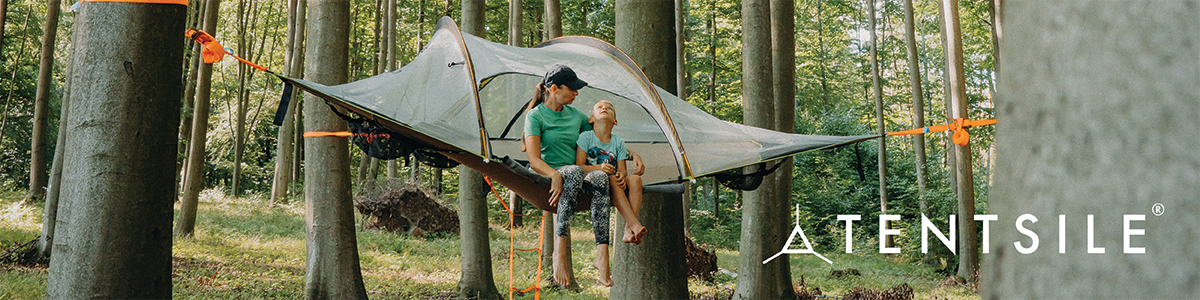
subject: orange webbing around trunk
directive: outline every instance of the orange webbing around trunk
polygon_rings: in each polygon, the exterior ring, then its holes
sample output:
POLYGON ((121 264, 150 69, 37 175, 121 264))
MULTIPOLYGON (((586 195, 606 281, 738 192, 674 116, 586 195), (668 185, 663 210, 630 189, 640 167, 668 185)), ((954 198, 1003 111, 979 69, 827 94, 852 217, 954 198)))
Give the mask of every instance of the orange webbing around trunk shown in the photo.
MULTIPOLYGON (((513 218, 517 216, 498 193, 489 177, 484 177, 492 192, 507 212, 509 216, 510 245, 509 250, 509 282, 508 287, 509 299, 515 299, 513 295, 517 292, 524 293, 534 289, 535 295, 535 300, 540 300, 540 286, 543 268, 541 258, 542 254, 541 250, 544 245, 545 222, 539 221, 540 225, 539 236, 539 244, 537 248, 527 249, 523 249, 515 248, 515 238, 513 218), (513 287, 514 270, 514 257, 516 251, 528 252, 535 251, 538 253, 538 263, 536 281, 531 285, 525 289, 521 289, 513 287)), ((542 215, 518 215, 521 216, 546 218, 550 212, 544 211, 542 215)))
POLYGON ((81 2, 119 2, 134 3, 157 4, 176 4, 181 5, 188 6, 188 0, 84 0, 81 2))
POLYGON ((979 120, 973 120, 961 118, 948 119, 950 123, 942 125, 905 130, 902 131, 888 132, 886 136, 896 136, 922 134, 932 132, 953 131, 952 139, 953 143, 962 146, 969 144, 969 135, 967 128, 980 126, 991 125, 997 123, 997 119, 979 120))

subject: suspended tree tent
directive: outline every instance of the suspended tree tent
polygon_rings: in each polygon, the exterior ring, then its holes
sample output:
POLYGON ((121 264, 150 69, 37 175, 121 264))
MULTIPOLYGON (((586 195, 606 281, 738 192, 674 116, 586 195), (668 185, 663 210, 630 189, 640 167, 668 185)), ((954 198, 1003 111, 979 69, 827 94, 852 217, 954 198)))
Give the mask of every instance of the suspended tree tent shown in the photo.
MULTIPOLYGON (((347 84, 328 86, 299 79, 280 77, 286 82, 324 99, 332 106, 359 115, 360 121, 348 116, 356 139, 370 142, 364 150, 373 156, 388 159, 407 154, 414 148, 432 150, 475 170, 513 190, 533 205, 544 210, 552 210, 548 202, 549 179, 536 174, 525 166, 527 155, 521 151, 524 110, 543 74, 557 63, 569 66, 589 85, 581 90, 572 106, 586 112, 599 100, 610 100, 615 107, 619 122, 613 132, 626 140, 628 148, 641 155, 646 166, 644 181, 648 189, 762 163, 803 152, 845 145, 879 137, 875 135, 851 136, 832 136, 789 134, 723 121, 712 116, 652 84, 629 57, 613 45, 591 37, 570 36, 553 39, 532 48, 523 48, 494 43, 478 37, 461 33, 451 18, 443 17, 425 49, 410 63, 401 69, 347 84), (377 133, 389 133, 390 140, 381 138, 377 133), (381 148, 392 155, 378 155, 381 148)), ((418 156, 431 157, 432 151, 417 150, 418 156)), ((590 199, 582 199, 581 207, 587 209, 590 199)))

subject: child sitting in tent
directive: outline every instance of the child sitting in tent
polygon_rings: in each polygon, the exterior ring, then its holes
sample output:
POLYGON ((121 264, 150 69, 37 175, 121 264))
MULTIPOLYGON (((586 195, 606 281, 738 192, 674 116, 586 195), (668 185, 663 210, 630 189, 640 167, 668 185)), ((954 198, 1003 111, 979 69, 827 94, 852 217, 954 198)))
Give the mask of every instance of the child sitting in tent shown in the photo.
MULTIPOLYGON (((609 175, 612 203, 625 220, 625 224, 623 242, 640 244, 641 238, 647 230, 637 219, 642 197, 641 189, 642 183, 640 174, 628 174, 625 161, 631 158, 622 138, 612 133, 612 127, 617 124, 615 109, 610 101, 601 101, 594 105, 591 116, 587 119, 593 126, 593 130, 580 133, 577 142, 576 164, 582 167, 584 173, 601 171, 609 175)), ((599 281, 606 286, 612 286, 610 270, 607 259, 598 258, 592 264, 599 272, 599 281)), ((597 254, 606 256, 607 252, 597 254)))
POLYGON ((642 197, 642 181, 640 173, 630 174, 627 170, 625 161, 630 159, 630 152, 626 150, 625 141, 619 136, 612 133, 612 129, 617 123, 615 109, 610 101, 602 100, 595 104, 587 121, 593 125, 593 130, 583 132, 578 136, 577 147, 576 164, 582 166, 585 173, 596 170, 602 171, 609 175, 613 204, 626 222, 625 224, 623 242, 639 244, 647 229, 636 219, 639 213, 642 197))

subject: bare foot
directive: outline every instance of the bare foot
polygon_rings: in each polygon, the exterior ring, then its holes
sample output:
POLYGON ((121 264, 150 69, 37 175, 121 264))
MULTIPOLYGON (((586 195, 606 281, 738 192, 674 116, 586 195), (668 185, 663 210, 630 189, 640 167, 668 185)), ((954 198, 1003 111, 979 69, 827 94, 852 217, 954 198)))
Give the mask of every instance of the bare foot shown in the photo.
POLYGON ((647 230, 643 225, 637 224, 632 225, 626 224, 624 232, 623 242, 628 243, 640 244, 642 236, 646 234, 647 230))
POLYGON ((552 259, 553 265, 554 281, 561 286, 566 287, 571 285, 570 281, 572 272, 570 263, 567 259, 567 251, 570 251, 566 245, 569 241, 569 237, 557 237, 555 240, 555 246, 552 259))
POLYGON ((608 287, 613 286, 610 269, 609 270, 608 245, 601 244, 603 245, 598 245, 597 252, 597 256, 593 263, 593 265, 598 271, 597 279, 601 285, 608 287))

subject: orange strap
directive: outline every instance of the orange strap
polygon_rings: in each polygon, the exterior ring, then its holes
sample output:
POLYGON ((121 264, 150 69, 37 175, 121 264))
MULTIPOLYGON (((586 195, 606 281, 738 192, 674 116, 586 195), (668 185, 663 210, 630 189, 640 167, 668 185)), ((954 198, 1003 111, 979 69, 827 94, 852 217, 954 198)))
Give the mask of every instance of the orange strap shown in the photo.
POLYGON ((932 132, 953 131, 952 140, 956 145, 964 146, 969 143, 969 134, 966 129, 973 127, 997 124, 997 119, 979 120, 972 120, 964 118, 953 118, 948 120, 950 123, 942 125, 905 130, 902 131, 888 132, 886 136, 898 136, 920 134, 928 133, 932 132))
POLYGON ((310 131, 304 133, 304 137, 349 137, 356 136, 365 137, 368 143, 373 142, 374 139, 390 138, 390 135, 385 133, 370 134, 362 133, 357 134, 346 131, 334 132, 330 132, 310 131))
POLYGON ((134 3, 157 4, 176 4, 181 5, 188 6, 188 0, 83 0, 80 2, 119 2, 134 3))
MULTIPOLYGON (((202 45, 202 49, 201 54, 205 63, 211 64, 221 60, 224 55, 228 55, 238 60, 242 63, 264 72, 273 73, 266 68, 244 59, 231 53, 224 48, 214 37, 203 31, 194 29, 188 29, 184 35, 188 37, 202 45)), ((177 0, 135 0, 138 1, 179 1, 177 0)))
MULTIPOLYGON (((544 244, 545 222, 537 222, 541 224, 539 236, 539 247, 535 248, 523 249, 515 248, 515 241, 513 216, 527 216, 529 215, 518 215, 514 213, 508 205, 498 193, 489 177, 484 177, 485 181, 490 187, 492 192, 508 213, 510 217, 509 222, 510 239, 509 258, 509 282, 508 287, 509 295, 509 299, 514 299, 514 292, 525 293, 530 291, 534 291, 535 300, 540 300, 540 288, 539 284, 541 281, 543 265, 540 258, 543 254, 541 249, 544 244), (537 252, 539 258, 535 283, 524 289, 517 288, 513 286, 514 270, 514 257, 516 251, 529 252, 537 252)), ((540 217, 544 219, 550 215, 548 211, 539 216, 529 216, 530 217, 540 217)))

